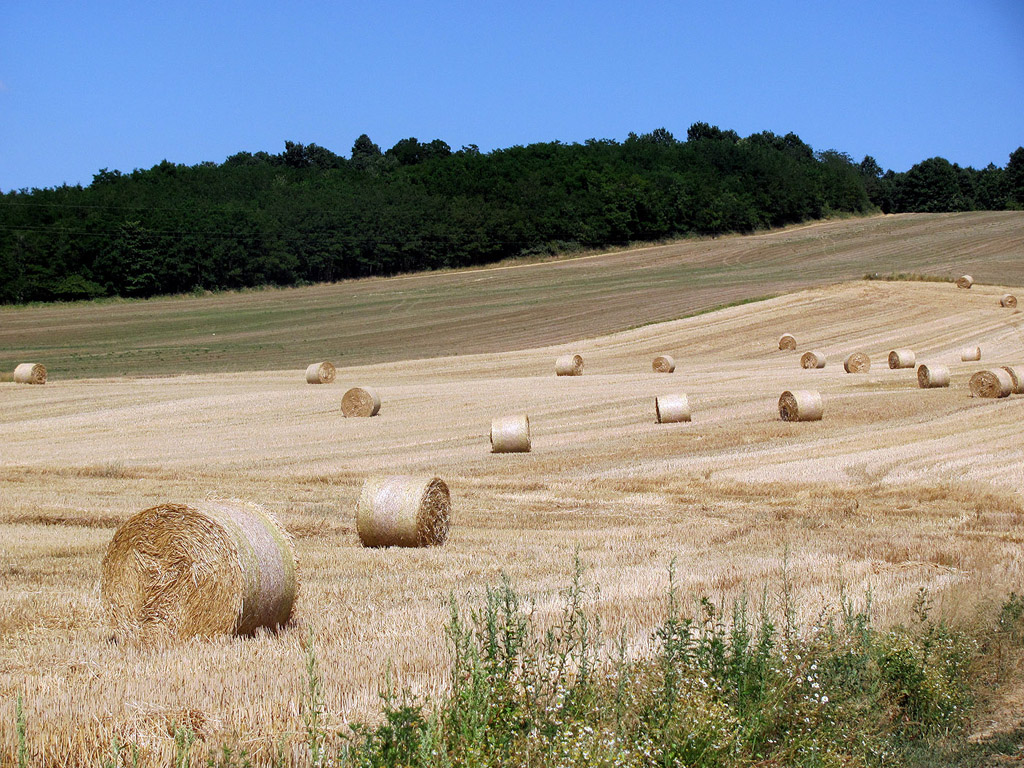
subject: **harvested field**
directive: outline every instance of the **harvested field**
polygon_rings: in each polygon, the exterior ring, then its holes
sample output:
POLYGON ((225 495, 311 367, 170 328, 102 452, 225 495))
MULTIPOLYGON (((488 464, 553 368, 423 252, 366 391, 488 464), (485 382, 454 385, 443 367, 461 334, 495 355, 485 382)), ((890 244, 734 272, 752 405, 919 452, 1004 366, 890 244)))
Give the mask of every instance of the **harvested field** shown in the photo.
MULTIPOLYGON (((1018 438, 1024 398, 971 399, 966 383, 978 365, 959 361, 963 345, 983 344, 988 367, 1024 364, 1024 315, 997 306, 1006 288, 984 282, 1005 251, 1002 245, 947 257, 981 282, 966 292, 949 283, 862 281, 821 287, 690 318, 585 339, 578 328, 599 322, 600 312, 579 321, 571 349, 587 359, 585 377, 553 377, 550 362, 566 348, 549 345, 517 351, 513 324, 508 349, 427 360, 387 361, 405 342, 381 353, 384 363, 339 368, 340 381, 371 381, 389 406, 373 419, 344 419, 338 407, 338 388, 306 386, 295 364, 249 376, 205 373, 147 380, 55 378, 44 387, 0 386, 0 764, 14 760, 14 698, 23 692, 30 749, 34 755, 72 753, 72 765, 98 764, 115 735, 168 762, 174 723, 188 723, 206 745, 240 744, 264 759, 275 752, 281 734, 300 742, 306 641, 314 642, 323 676, 329 729, 371 714, 385 669, 415 693, 435 692, 447 685, 443 632, 450 595, 468 601, 506 572, 544 615, 556 608, 576 550, 600 590, 597 605, 607 638, 625 637, 636 654, 650 647, 650 632, 664 617, 668 564, 676 557, 680 590, 726 603, 744 592, 778 594, 784 562, 804 619, 813 620, 821 604, 871 589, 880 622, 905 619, 919 588, 926 587, 943 614, 962 615, 1024 583, 1024 444, 1018 438), (116 527, 136 511, 167 502, 187 502, 212 496, 255 500, 269 508, 294 536, 304 578, 290 628, 250 639, 223 637, 156 650, 115 645, 100 615, 99 564, 116 527), (364 549, 355 532, 355 510, 364 479, 371 475, 431 475, 451 487, 452 525, 444 547, 364 549), (951 388, 919 390, 915 371, 875 367, 866 375, 848 376, 839 365, 806 372, 776 348, 783 330, 837 361, 856 349, 881 361, 892 348, 911 346, 921 360, 950 367, 951 388), (650 360, 670 352, 681 362, 670 385, 690 394, 694 421, 678 431, 654 423, 650 405, 668 380, 650 371, 650 360), (530 413, 532 453, 492 454, 486 432, 494 414, 530 413), (778 419, 779 392, 814 388, 828 397, 826 420, 793 424, 778 419)), ((936 217, 949 236, 972 221, 989 222, 973 232, 1021 232, 1022 216, 936 217)), ((907 221, 906 242, 890 243, 887 259, 914 247, 915 216, 822 225, 865 228, 863 236, 907 221)), ((541 314, 535 335, 541 343, 571 341, 549 329, 541 314)), ((428 276, 438 282, 492 278, 484 271, 428 276)), ((569 262, 503 273, 514 282, 532 270, 565 270, 569 262)), ((485 317, 478 344, 497 346, 485 317)), ((174 306, 176 300, 112 308, 174 306)), ((226 302, 262 299, 264 295, 227 296, 226 302)), ((365 290, 356 284, 308 291, 365 290)), ((655 299, 637 310, 664 311, 655 299)), ((810 227, 787 236, 818 237, 810 227)), ((659 280, 637 277, 657 293, 659 280)), ((311 328, 310 344, 326 350, 311 328)))

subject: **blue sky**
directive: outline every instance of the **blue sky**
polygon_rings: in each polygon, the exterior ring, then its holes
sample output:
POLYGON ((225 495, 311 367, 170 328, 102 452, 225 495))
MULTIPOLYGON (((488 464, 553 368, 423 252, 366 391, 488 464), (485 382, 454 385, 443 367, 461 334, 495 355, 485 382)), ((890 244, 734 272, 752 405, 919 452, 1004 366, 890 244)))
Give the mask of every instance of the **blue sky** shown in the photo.
POLYGON ((885 168, 901 170, 936 154, 965 166, 1006 165, 1009 153, 1024 142, 1024 0, 847 2, 648 2, 561 2, 319 2, 61 2, 6 0, 0 7, 0 190, 90 182, 96 170, 147 168, 165 159, 180 163, 217 162, 239 150, 280 152, 285 140, 319 144, 347 156, 356 137, 365 132, 385 150, 401 138, 445 139, 453 148, 472 143, 485 150, 540 141, 613 138, 664 126, 681 138, 696 120, 747 134, 758 131, 795 132, 816 149, 839 148, 858 160, 869 153, 885 168))

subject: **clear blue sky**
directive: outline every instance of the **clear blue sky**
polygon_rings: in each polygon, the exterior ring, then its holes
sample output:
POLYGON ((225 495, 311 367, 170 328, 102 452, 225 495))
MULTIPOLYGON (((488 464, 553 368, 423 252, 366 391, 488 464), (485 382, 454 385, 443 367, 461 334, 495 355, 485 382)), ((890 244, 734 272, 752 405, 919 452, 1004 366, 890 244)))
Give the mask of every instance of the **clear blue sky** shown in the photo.
POLYGON ((98 169, 148 168, 166 158, 177 163, 218 162, 239 150, 280 152, 285 140, 319 144, 347 156, 356 137, 365 132, 385 150, 401 138, 444 139, 455 149, 471 142, 486 150, 547 140, 617 139, 663 126, 682 138, 691 122, 704 121, 745 135, 762 130, 796 133, 816 149, 839 148, 858 160, 869 153, 885 168, 901 170, 936 154, 965 166, 1005 165, 1010 152, 1024 142, 1024 0, 961 0, 829 2, 753 0, 691 2, 610 1, 430 2, 140 2, 5 0, 0 7, 0 190, 89 182, 98 169))

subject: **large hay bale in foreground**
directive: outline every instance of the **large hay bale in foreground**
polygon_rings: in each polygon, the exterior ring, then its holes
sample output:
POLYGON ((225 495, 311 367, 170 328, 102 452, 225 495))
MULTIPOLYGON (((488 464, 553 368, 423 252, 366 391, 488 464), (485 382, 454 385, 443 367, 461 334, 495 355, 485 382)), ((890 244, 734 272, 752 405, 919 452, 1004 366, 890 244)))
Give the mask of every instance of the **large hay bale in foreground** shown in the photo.
POLYGON ((1012 394, 1024 394, 1024 366, 1003 366, 1002 369, 1010 375, 1012 383, 1012 394))
POLYGON ((654 372, 663 373, 671 373, 675 370, 676 364, 673 358, 668 355, 661 355, 654 358, 652 366, 654 372))
POLYGON ((969 384, 972 397, 991 398, 1001 398, 1009 396, 1014 390, 1013 380, 1010 373, 1000 368, 980 371, 971 376, 969 384))
POLYGON ((890 351, 888 358, 888 364, 890 369, 898 369, 915 368, 916 356, 912 349, 899 349, 890 351))
POLYGON ((948 387, 950 383, 950 372, 948 366, 938 365, 927 365, 923 364, 918 367, 917 374, 918 382, 920 388, 941 388, 948 387))
POLYGON ((314 363, 308 366, 306 370, 306 381, 310 384, 323 384, 332 383, 336 377, 336 370, 334 365, 330 362, 324 361, 325 362, 314 363))
POLYGON ((778 347, 780 351, 795 351, 797 347, 795 338, 792 334, 786 333, 779 337, 778 347))
POLYGON ((16 383, 42 385, 46 383, 47 379, 47 373, 46 369, 43 365, 34 363, 24 363, 17 365, 13 373, 13 381, 16 383))
POLYGON ((961 361, 965 362, 974 361, 979 361, 981 358, 981 351, 980 346, 975 346, 971 347, 965 347, 960 350, 961 361))
POLYGON ((691 414, 687 394, 670 394, 655 397, 656 423, 674 423, 691 421, 691 414))
POLYGON ((970 289, 974 283, 973 276, 966 274, 961 276, 956 280, 956 284, 958 288, 965 289, 970 289))
POLYGON ((527 414, 516 414, 493 419, 490 432, 490 440, 493 453, 526 452, 531 451, 531 442, 529 418, 527 414))
POLYGON ((555 367, 557 376, 578 376, 583 375, 584 369, 584 362, 582 356, 575 354, 570 354, 557 357, 555 367))
POLYGON ((192 504, 162 504, 135 514, 117 529, 106 551, 101 568, 101 598, 117 635, 145 642, 224 634, 249 635, 261 627, 274 628, 285 624, 291 616, 298 588, 297 562, 290 536, 270 512, 255 504, 236 500, 208 500, 192 504))
POLYGON ((825 367, 826 363, 826 358, 823 352, 816 350, 804 352, 800 359, 801 367, 805 369, 821 369, 825 367))
POLYGON ((436 476, 390 476, 366 478, 357 504, 356 527, 361 543, 367 547, 398 546, 407 547, 423 547, 443 544, 449 532, 451 512, 450 492, 446 483, 436 476))
POLYGON ((821 420, 823 415, 823 403, 821 395, 818 391, 808 391, 784 391, 780 397, 778 405, 780 418, 785 421, 810 421, 821 420))
POLYGON ((380 397, 374 389, 369 387, 354 387, 346 391, 342 398, 341 409, 345 417, 372 417, 379 412, 381 405, 380 397))
POLYGON ((871 363, 870 357, 866 354, 861 352, 855 352, 848 356, 844 363, 844 370, 848 373, 867 373, 870 371, 871 363))
POLYGON ((1011 308, 1015 308, 1017 305, 1017 299, 1014 295, 1010 294, 1006 294, 1001 297, 1000 302, 1000 307, 1011 308))

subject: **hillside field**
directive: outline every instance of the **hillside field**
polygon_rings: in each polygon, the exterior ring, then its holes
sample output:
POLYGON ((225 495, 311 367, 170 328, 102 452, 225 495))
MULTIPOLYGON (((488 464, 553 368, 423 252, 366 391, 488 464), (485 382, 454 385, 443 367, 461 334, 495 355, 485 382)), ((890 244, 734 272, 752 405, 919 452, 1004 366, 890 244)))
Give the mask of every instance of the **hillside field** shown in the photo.
MULTIPOLYGON (((444 633, 452 598, 469 607, 505 573, 544 615, 556 610, 578 552, 607 640, 625 639, 632 654, 643 654, 664 614, 670 562, 688 602, 702 596, 726 606, 741 595, 776 597, 786 580, 806 621, 836 607, 841 593, 871 600, 880 623, 905 620, 923 587, 944 617, 970 617, 1024 586, 1024 396, 973 400, 966 380, 983 366, 1024 365, 1024 311, 999 307, 998 297, 1024 283, 1024 213, 892 216, 831 222, 762 235, 690 241, 580 259, 261 292, 130 302, 0 310, 0 368, 29 359, 47 364, 52 380, 41 388, 0 382, 0 764, 12 764, 16 750, 14 699, 23 694, 30 754, 51 764, 97 765, 115 737, 168 764, 177 723, 195 729, 202 749, 233 743, 266 760, 282 744, 296 761, 302 752, 306 647, 312 642, 323 673, 329 728, 374 715, 384 671, 416 694, 435 693, 447 685, 444 633), (143 649, 112 643, 99 598, 100 561, 116 527, 133 513, 159 503, 210 497, 247 498, 273 509, 296 538, 303 580, 293 623, 278 633, 143 649), (353 529, 356 499, 367 475, 435 473, 451 486, 454 524, 447 544, 431 549, 363 549, 353 529), (491 418, 529 412, 534 448, 529 454, 491 454, 487 436, 491 418), (895 348, 912 348, 920 362, 950 365, 950 389, 920 390, 914 370, 889 370, 885 356, 895 348), (785 389, 818 389, 826 401, 822 422, 786 423, 778 419, 777 400, 785 389), (373 385, 384 403, 373 419, 342 419, 340 396, 353 385, 373 385), (678 391, 690 395, 692 423, 655 424, 653 397, 678 391), (917 273, 946 279, 969 271, 979 283, 967 291, 947 282, 862 280, 865 273, 917 273), (323 358, 339 364, 336 383, 312 387, 303 380, 304 365, 323 358), (583 377, 555 377, 554 358, 571 350, 586 359, 583 377), (845 374, 841 362, 854 350, 871 355, 869 374, 845 374), (798 356, 811 348, 827 354, 825 369, 803 370, 798 356), (674 374, 652 373, 651 358, 667 352, 678 361, 674 374), (982 362, 960 362, 961 347, 978 344, 982 362), (776 349, 782 332, 795 334, 798 353, 776 349)), ((985 717, 1004 727, 1019 716, 1022 685, 985 717)))

